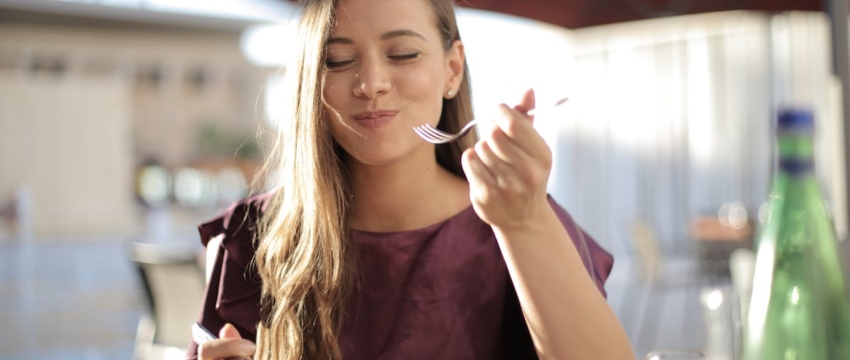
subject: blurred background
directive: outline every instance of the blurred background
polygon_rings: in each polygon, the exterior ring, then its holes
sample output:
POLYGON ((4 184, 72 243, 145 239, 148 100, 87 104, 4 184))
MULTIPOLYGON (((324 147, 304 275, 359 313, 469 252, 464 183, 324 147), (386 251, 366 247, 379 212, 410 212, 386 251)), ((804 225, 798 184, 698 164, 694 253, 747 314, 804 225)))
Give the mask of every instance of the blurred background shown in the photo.
MULTIPOLYGON (((196 317, 204 284, 202 247, 195 227, 247 194, 270 132, 287 113, 283 85, 297 13, 293 2, 282 0, 0 0, 0 359, 180 359, 190 338, 189 325, 196 317)), ((476 112, 486 115, 502 102, 515 103, 524 89, 534 87, 541 105, 569 95, 567 106, 538 117, 535 124, 554 150, 555 162, 548 190, 617 260, 607 285, 608 299, 627 330, 637 357, 658 349, 707 349, 730 360, 739 340, 740 285, 733 280, 736 249, 748 249, 763 218, 773 166, 773 119, 780 106, 804 106, 815 112, 817 169, 840 240, 847 237, 846 141, 843 125, 847 116, 847 5, 836 1, 772 1, 632 0, 510 1, 466 1, 458 16, 470 66, 476 112)))

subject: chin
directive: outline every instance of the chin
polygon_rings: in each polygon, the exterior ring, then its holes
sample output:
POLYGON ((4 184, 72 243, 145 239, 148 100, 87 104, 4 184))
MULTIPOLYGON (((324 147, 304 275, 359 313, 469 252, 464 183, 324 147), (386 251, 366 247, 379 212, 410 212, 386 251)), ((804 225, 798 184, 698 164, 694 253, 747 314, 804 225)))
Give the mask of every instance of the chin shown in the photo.
POLYGON ((433 151, 433 147, 417 138, 408 138, 396 133, 392 139, 383 138, 379 139, 375 138, 369 139, 343 139, 346 143, 339 143, 347 154, 349 160, 360 164, 374 166, 385 166, 408 160, 421 159, 424 154, 431 154, 433 151))
POLYGON ((350 159, 360 164, 372 166, 384 166, 393 164, 403 160, 405 158, 411 153, 410 149, 403 149, 396 147, 385 146, 387 147, 365 145, 363 146, 359 146, 353 151, 346 150, 350 159))

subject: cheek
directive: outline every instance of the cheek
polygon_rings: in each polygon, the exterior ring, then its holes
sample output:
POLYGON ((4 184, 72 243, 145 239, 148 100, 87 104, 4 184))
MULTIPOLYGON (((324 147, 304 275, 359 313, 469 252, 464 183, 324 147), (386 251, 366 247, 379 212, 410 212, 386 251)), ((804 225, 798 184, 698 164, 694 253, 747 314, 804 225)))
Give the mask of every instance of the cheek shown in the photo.
POLYGON ((328 85, 323 91, 323 105, 325 114, 323 119, 334 136, 335 138, 339 119, 338 111, 342 108, 343 104, 340 100, 338 89, 328 85))
POLYGON ((352 95, 352 87, 353 80, 344 74, 338 73, 330 73, 325 76, 322 92, 324 100, 329 104, 335 107, 339 107, 343 105, 347 97, 352 95))
POLYGON ((331 113, 328 113, 325 119, 329 133, 332 139, 342 147, 345 152, 351 153, 351 144, 356 143, 356 135, 337 119, 335 114, 331 113))
POLYGON ((402 71, 398 76, 399 81, 405 85, 406 92, 410 93, 419 94, 423 96, 434 96, 442 93, 442 86, 444 75, 439 70, 439 69, 432 65, 421 69, 421 71, 402 71))
POLYGON ((337 86, 333 84, 329 84, 324 87, 323 92, 323 93, 326 98, 329 97, 333 97, 337 90, 337 86))
POLYGON ((339 84, 335 83, 326 83, 322 92, 324 101, 336 108, 339 104, 340 96, 342 92, 342 88, 339 84))
POLYGON ((442 94, 442 74, 437 71, 432 67, 424 71, 409 71, 399 75, 399 87, 402 96, 408 100, 416 103, 416 108, 414 118, 412 121, 418 124, 427 123, 434 125, 438 122, 442 108, 442 103, 443 99, 442 94))
POLYGON ((334 115, 329 114, 325 120, 328 126, 328 129, 333 140, 334 140, 338 143, 343 144, 345 141, 341 137, 342 133, 341 132, 341 127, 338 121, 337 121, 332 118, 334 115))

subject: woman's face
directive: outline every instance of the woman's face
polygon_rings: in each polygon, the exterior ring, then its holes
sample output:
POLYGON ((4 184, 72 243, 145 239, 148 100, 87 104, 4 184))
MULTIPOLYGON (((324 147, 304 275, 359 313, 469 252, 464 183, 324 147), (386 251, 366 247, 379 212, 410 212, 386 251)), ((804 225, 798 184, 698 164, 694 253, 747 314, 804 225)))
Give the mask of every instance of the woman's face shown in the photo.
POLYGON ((327 45, 325 64, 326 71, 323 92, 332 136, 353 159, 364 164, 377 165, 389 164, 417 152, 433 152, 433 147, 418 138, 412 130, 414 126, 426 123, 436 126, 442 110, 442 100, 450 89, 456 94, 463 72, 462 46, 458 40, 449 52, 445 51, 436 24, 436 17, 428 0, 340 0, 336 10, 336 22, 327 45))

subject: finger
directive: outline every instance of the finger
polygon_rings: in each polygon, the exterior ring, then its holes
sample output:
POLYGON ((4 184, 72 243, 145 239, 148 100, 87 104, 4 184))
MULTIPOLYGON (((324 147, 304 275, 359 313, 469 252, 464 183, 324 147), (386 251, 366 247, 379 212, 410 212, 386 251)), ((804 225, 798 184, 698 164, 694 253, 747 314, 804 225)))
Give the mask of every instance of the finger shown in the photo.
POLYGON ((241 336, 237 329, 232 324, 228 323, 226 323, 219 332, 219 338, 221 339, 232 338, 241 339, 241 336))
MULTIPOLYGON (((533 88, 530 88, 524 93, 521 100, 518 104, 513 107, 513 109, 521 113, 526 114, 531 110, 535 108, 536 104, 535 95, 533 88)), ((533 120, 533 116, 529 117, 534 121, 533 120)))
POLYGON ((496 125, 523 151, 534 157, 546 149, 546 145, 544 140, 533 126, 528 116, 511 109, 506 105, 503 104, 498 107, 502 116, 495 116, 496 125))
POLYGON ((517 169, 531 163, 534 159, 522 150, 498 127, 491 127, 490 131, 483 139, 487 141, 487 143, 494 154, 507 164, 511 165, 512 168, 517 169))
POLYGON ((478 186, 486 186, 489 184, 495 184, 496 182, 495 178, 481 161, 473 148, 469 148, 462 154, 462 166, 473 187, 478 186))
POLYGON ((250 341, 246 339, 236 338, 227 338, 209 341, 201 345, 198 350, 199 359, 209 360, 214 359, 219 359, 242 358, 247 359, 251 357, 256 350, 256 346, 250 341))
POLYGON ((484 140, 481 140, 474 145, 475 153, 496 181, 500 182, 503 177, 507 174, 514 171, 512 166, 501 159, 500 159, 498 155, 494 153, 490 146, 488 141, 484 140))

